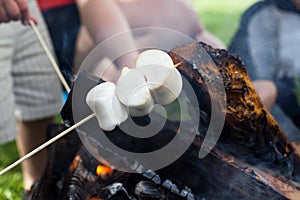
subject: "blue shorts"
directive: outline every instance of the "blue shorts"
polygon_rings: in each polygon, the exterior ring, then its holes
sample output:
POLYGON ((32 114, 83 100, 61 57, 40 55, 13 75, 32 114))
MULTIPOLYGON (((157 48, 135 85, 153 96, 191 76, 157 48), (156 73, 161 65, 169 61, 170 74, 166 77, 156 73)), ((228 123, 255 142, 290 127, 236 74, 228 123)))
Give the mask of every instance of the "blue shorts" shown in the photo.
POLYGON ((74 67, 73 66, 74 55, 76 46, 76 41, 80 25, 80 19, 78 10, 76 4, 72 4, 61 7, 47 10, 42 12, 46 23, 48 27, 50 34, 54 47, 55 53, 58 60, 59 68, 60 66, 61 71, 68 82, 71 83, 73 72, 74 67))

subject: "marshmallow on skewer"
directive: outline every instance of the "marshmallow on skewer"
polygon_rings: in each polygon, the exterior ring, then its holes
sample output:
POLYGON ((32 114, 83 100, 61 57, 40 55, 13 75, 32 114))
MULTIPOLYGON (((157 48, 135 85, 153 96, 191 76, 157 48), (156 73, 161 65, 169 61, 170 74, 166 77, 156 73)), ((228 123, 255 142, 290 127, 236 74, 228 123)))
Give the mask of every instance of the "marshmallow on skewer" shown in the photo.
POLYGON ((141 72, 135 69, 133 69, 123 68, 120 79, 117 83, 116 88, 116 92, 117 96, 121 102, 123 104, 127 107, 129 108, 130 115, 134 117, 139 117, 144 116, 150 113, 153 107, 154 102, 149 89, 146 81, 145 78, 141 72))
POLYGON ((149 89, 151 90, 155 102, 162 105, 166 105, 170 104, 177 99, 181 92, 182 88, 182 80, 181 76, 179 72, 175 67, 173 62, 171 58, 168 54, 163 51, 154 49, 152 50, 147 50, 141 53, 138 57, 136 61, 136 68, 143 73, 147 81, 149 89))
POLYGON ((118 99, 115 92, 116 87, 114 83, 110 82, 106 82, 98 85, 91 89, 88 93, 86 97, 86 101, 88 105, 95 114, 99 124, 100 128, 101 128, 106 131, 112 131, 115 127, 119 125, 123 122, 128 118, 128 115, 127 108, 123 105, 121 103, 118 99))

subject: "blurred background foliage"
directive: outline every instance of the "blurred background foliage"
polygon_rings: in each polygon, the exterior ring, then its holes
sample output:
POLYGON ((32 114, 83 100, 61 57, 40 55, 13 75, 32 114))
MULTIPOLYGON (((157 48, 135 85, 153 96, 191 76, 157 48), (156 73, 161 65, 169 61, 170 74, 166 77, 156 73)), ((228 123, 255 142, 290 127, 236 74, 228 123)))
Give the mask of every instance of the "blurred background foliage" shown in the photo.
POLYGON ((200 21, 204 24, 206 29, 214 34, 224 42, 227 47, 231 39, 238 27, 239 21, 241 14, 251 5, 258 1, 256 0, 191 0, 198 14, 200 21))

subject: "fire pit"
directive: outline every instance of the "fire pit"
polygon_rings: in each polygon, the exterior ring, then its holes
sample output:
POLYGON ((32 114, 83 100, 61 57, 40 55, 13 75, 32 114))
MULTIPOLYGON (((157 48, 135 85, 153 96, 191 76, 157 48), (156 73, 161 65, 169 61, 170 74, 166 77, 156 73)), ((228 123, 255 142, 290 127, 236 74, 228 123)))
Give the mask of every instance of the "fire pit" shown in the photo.
MULTIPOLYGON (((215 49, 203 43, 192 43, 173 49, 169 54, 183 77, 188 80, 197 97, 197 103, 190 101, 188 107, 193 110, 197 106, 201 115, 197 127, 184 128, 180 131, 182 143, 186 142, 186 136, 195 135, 192 143, 182 156, 170 165, 158 170, 139 170, 139 165, 134 167, 135 173, 126 172, 111 168, 110 164, 105 161, 101 162, 92 155, 99 155, 108 150, 101 146, 101 141, 95 140, 92 136, 88 136, 84 142, 95 148, 94 152, 87 151, 80 140, 76 131, 63 138, 48 148, 49 156, 47 168, 32 199, 87 199, 91 200, 102 199, 213 199, 300 199, 299 175, 300 159, 297 145, 289 141, 277 123, 261 102, 247 74, 245 67, 240 59, 224 50, 215 49), (216 93, 210 96, 206 82, 214 83, 216 73, 220 73, 222 77, 227 99, 225 108, 220 107, 222 112, 226 115, 225 122, 220 138, 214 148, 203 158, 199 159, 199 150, 204 141, 212 113, 211 102, 221 100, 221 94, 216 93), (203 58, 203 53, 208 53, 214 63, 203 58), (218 68, 218 72, 211 66, 215 64, 218 68)), ((140 152, 146 152, 157 149, 166 144, 175 137, 179 128, 178 123, 167 120, 162 129, 156 136, 142 140, 130 137, 118 127, 106 135, 113 143, 129 151, 140 152)), ((62 111, 62 116, 66 124, 53 126, 49 134, 52 137, 70 125, 74 124, 72 104, 72 95, 70 95, 62 111)), ((84 81, 86 93, 93 87, 101 82, 82 74, 76 81, 84 81)), ((129 158, 122 157, 115 152, 110 152, 113 156, 125 163, 129 158)), ((158 123, 163 118, 159 115, 155 115, 152 119, 153 123, 158 123)), ((135 119, 138 124, 146 123, 147 118, 141 118, 135 119)), ((85 96, 78 100, 85 106, 85 96)))

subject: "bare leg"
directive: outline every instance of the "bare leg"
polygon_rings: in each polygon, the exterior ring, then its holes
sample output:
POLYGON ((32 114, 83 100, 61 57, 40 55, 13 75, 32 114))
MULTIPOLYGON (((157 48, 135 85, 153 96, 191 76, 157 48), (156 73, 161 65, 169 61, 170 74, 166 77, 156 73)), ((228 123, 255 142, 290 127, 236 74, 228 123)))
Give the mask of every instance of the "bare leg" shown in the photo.
MULTIPOLYGON (((55 117, 29 122, 18 122, 18 129, 19 133, 16 139, 17 145, 19 152, 20 156, 23 156, 41 144, 46 141, 46 127, 51 123, 55 123, 55 117)), ((47 158, 46 150, 43 150, 31 158, 27 160, 22 163, 22 168, 24 184, 24 188, 27 192, 31 188, 32 184, 40 178, 44 170, 47 158)))

